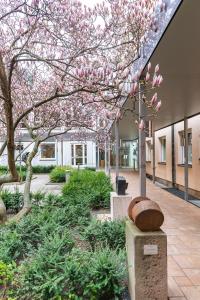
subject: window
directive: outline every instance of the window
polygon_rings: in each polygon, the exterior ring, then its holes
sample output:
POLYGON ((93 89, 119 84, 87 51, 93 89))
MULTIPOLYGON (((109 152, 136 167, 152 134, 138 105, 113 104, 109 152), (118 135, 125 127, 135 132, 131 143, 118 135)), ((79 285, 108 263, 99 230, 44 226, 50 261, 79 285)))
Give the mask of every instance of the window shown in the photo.
MULTIPOLYGON (((180 164, 184 164, 185 162, 184 151, 185 139, 184 135, 184 131, 180 131, 182 132, 179 132, 179 147, 180 145, 179 154, 179 162, 180 164)), ((188 132, 188 163, 191 164, 192 164, 192 133, 190 129, 188 132)))
POLYGON ((55 155, 56 151, 55 150, 55 143, 43 143, 43 145, 42 143, 40 147, 41 153, 40 158, 42 159, 55 160, 56 156, 55 155))
POLYGON ((87 163, 87 145, 85 144, 72 144, 71 147, 71 153, 72 161, 72 165, 86 165, 87 163))
POLYGON ((161 137, 160 139, 161 153, 160 151, 161 155, 161 162, 166 162, 166 137, 161 137))
POLYGON ((151 161, 151 150, 152 144, 151 146, 151 141, 147 141, 146 144, 146 161, 151 161))

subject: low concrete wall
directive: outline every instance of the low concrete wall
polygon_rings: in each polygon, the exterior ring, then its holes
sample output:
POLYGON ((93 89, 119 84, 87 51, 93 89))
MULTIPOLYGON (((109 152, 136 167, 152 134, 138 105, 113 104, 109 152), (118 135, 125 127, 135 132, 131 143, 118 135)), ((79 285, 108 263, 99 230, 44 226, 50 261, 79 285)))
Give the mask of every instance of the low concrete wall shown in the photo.
POLYGON ((110 198, 111 208, 111 219, 113 220, 118 219, 122 219, 128 216, 128 207, 133 198, 134 197, 129 194, 125 195, 119 195, 115 192, 111 192, 110 198))

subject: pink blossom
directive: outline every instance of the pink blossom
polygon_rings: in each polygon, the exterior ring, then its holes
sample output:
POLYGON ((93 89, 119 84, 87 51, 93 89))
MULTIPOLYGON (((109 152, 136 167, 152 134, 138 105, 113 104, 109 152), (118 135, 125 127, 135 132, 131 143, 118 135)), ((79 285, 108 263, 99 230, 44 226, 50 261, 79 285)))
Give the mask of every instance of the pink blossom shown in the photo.
POLYGON ((155 93, 152 98, 150 102, 152 107, 154 105, 157 103, 157 93, 155 93))
POLYGON ((140 130, 144 130, 145 126, 144 120, 142 119, 141 119, 139 124, 139 128, 140 130))
POLYGON ((155 73, 158 73, 159 69, 159 64, 157 64, 155 68, 155 73))
POLYGON ((160 109, 162 104, 161 99, 157 104, 155 108, 156 111, 158 112, 160 109))
POLYGON ((148 65, 147 69, 148 71, 149 72, 150 72, 151 66, 151 62, 149 62, 148 65))
POLYGON ((150 73, 148 72, 147 71, 145 80, 148 82, 150 78, 150 73))

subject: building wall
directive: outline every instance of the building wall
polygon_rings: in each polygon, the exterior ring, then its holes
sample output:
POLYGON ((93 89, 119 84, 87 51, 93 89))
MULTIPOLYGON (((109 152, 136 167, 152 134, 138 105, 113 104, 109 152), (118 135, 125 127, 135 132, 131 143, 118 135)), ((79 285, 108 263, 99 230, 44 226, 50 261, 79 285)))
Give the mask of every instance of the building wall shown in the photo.
POLYGON ((164 179, 168 182, 171 182, 172 180, 172 156, 171 149, 172 145, 171 140, 172 139, 171 132, 171 127, 166 127, 168 128, 165 128, 155 132, 155 173, 156 177, 163 179, 164 179), (165 137, 166 139, 166 161, 164 162, 161 161, 161 139, 165 137))
MULTIPOLYGON (((155 175, 157 179, 166 184, 169 185, 172 183, 172 125, 163 129, 159 130, 155 132, 155 175), (160 140, 162 137, 166 137, 166 163, 161 162, 161 147, 160 140)), ((191 193, 195 195, 197 191, 196 195, 200 196, 200 138, 200 115, 196 116, 188 119, 188 131, 192 133, 192 163, 189 167, 189 188, 191 193)), ((175 150, 174 149, 175 158, 175 163, 176 185, 182 190, 184 186, 184 164, 181 158, 181 142, 180 135, 184 128, 184 122, 180 122, 174 125, 174 144, 175 150)), ((151 151, 151 160, 146 162, 146 166, 147 174, 152 176, 153 172, 153 151, 151 151)), ((146 141, 146 147, 148 142, 153 139, 147 138, 146 141)))
MULTIPOLYGON (((37 154, 34 158, 32 164, 35 165, 72 165, 71 145, 74 144, 86 144, 87 146, 87 164, 82 166, 93 167, 97 166, 96 165, 96 143, 93 141, 86 141, 83 143, 79 141, 55 141, 55 153, 55 158, 49 159, 50 158, 46 159, 41 158, 41 152, 40 147, 37 154), (62 150, 63 147, 63 152, 62 150)), ((33 149, 33 144, 30 143, 32 142, 21 142, 21 144, 27 149, 23 152, 29 152, 33 149)), ((3 154, 0 158, 0 165, 7 165, 7 150, 5 150, 3 154)), ((19 154, 19 151, 16 151, 16 155, 19 154)), ((18 158, 18 164, 20 160, 18 158)), ((1 142, 0 145, 2 144, 1 142)))

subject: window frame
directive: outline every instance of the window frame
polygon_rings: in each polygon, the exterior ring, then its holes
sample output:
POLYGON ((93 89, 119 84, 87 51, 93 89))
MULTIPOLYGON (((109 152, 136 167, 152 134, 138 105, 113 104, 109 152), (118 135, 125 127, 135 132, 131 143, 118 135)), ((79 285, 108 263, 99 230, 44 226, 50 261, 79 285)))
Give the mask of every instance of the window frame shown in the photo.
POLYGON ((166 136, 161 136, 163 137, 159 137, 160 147, 160 162, 166 164, 167 158, 166 144, 167 144, 166 136), (165 143, 162 142, 165 141, 165 143), (165 148, 164 146, 165 144, 165 148))
POLYGON ((88 148, 87 143, 71 143, 71 165, 75 167, 82 166, 86 166, 87 164, 87 158, 88 148), (76 152, 76 146, 81 146, 82 148, 82 156, 79 156, 77 157, 76 152), (82 164, 78 164, 77 165, 76 160, 78 158, 82 158, 82 164))
MULTIPOLYGON (((184 131, 182 130, 178 132, 179 139, 178 148, 178 157, 179 165, 184 165, 185 163, 185 145, 185 140, 184 131)), ((192 129, 188 129, 187 133, 188 137, 188 164, 191 165, 192 165, 192 129), (190 137, 188 136, 191 135, 190 137), (191 160, 190 158, 191 155, 191 160)))

